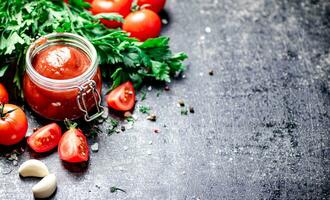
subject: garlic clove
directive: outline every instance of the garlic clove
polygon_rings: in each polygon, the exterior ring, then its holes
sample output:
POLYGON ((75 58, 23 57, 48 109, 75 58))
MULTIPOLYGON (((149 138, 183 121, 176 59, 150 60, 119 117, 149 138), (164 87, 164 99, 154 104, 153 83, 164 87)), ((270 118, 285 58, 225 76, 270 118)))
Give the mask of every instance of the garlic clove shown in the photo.
POLYGON ((44 177, 48 175, 49 173, 47 166, 42 162, 38 160, 35 159, 31 159, 23 163, 20 167, 18 171, 21 176, 26 177, 44 177))
POLYGON ((55 174, 49 174, 40 181, 40 182, 33 186, 32 191, 35 198, 47 198, 51 196, 55 191, 57 186, 56 179, 56 178, 55 174))

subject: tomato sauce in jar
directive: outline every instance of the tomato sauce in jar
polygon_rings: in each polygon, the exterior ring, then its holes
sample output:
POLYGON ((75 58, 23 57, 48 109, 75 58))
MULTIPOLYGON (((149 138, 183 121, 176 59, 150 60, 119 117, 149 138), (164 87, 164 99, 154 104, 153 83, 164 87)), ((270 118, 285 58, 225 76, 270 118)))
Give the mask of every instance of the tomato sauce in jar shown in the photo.
POLYGON ((85 116, 85 121, 90 121, 99 116, 103 113, 103 108, 100 104, 101 100, 100 95, 102 83, 100 71, 98 67, 96 51, 92 44, 84 38, 73 34, 65 33, 58 33, 48 35, 38 40, 29 47, 26 58, 27 67, 23 82, 23 88, 25 100, 34 111, 43 117, 54 120, 75 119, 85 116), (91 116, 89 113, 95 106, 97 109, 97 113, 91 116))

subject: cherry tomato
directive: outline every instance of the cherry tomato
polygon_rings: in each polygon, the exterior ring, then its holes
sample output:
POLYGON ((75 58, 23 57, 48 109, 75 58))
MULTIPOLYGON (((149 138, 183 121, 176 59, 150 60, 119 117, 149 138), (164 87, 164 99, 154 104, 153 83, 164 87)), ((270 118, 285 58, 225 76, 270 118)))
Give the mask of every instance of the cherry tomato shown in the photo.
POLYGON ((5 104, 0 106, 0 144, 3 145, 11 145, 16 144, 22 140, 24 138, 28 128, 28 124, 26 116, 22 109, 15 105, 11 104, 5 104))
POLYGON ((85 136, 80 129, 75 128, 75 126, 71 126, 68 131, 65 132, 62 137, 59 143, 58 148, 58 152, 61 160, 72 163, 77 163, 87 161, 88 159, 89 152, 87 140, 85 136))
POLYGON ((146 8, 152 10, 157 13, 163 9, 165 5, 166 1, 167 0, 138 0, 137 4, 140 6, 146 6, 143 8, 146 8))
POLYGON ((3 84, 0 83, 0 104, 3 104, 8 103, 9 99, 7 90, 6 89, 3 84))
POLYGON ((133 107, 135 103, 135 93, 134 88, 131 82, 125 82, 113 90, 107 95, 106 99, 108 106, 116 110, 120 111, 124 111, 131 110, 133 107))
POLYGON ((28 145, 36 152, 41 153, 49 151, 55 148, 58 144, 62 134, 61 128, 55 123, 51 123, 51 124, 45 126, 39 129, 30 136, 27 140, 28 145))
MULTIPOLYGON (((132 3, 132 0, 94 0, 92 4, 91 5, 91 11, 95 16, 95 14, 104 13, 116 13, 121 15, 125 18, 130 12, 132 3)), ((101 18, 101 22, 110 28, 116 28, 121 26, 121 24, 120 22, 102 19, 101 18)))
POLYGON ((131 37, 134 37, 140 40, 140 41, 144 41, 149 38, 153 38, 158 36, 161 30, 161 20, 160 18, 154 11, 146 9, 144 9, 132 13, 127 16, 123 25, 123 30, 129 32, 131 37))

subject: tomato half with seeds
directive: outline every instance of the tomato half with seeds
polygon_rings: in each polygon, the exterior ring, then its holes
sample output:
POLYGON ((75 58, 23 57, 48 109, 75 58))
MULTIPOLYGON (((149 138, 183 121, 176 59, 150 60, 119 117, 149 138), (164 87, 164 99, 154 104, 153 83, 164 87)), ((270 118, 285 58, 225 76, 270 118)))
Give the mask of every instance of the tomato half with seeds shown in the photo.
POLYGON ((3 145, 12 145, 16 144, 22 140, 24 138, 28 128, 28 122, 25 114, 21 108, 15 105, 11 104, 2 104, 4 105, 0 105, 0 144, 3 145))
POLYGON ((39 129, 32 134, 27 140, 28 145, 36 152, 40 153, 47 152, 55 148, 58 144, 60 140, 62 133, 61 128, 55 123, 51 123, 39 129))
POLYGON ((9 96, 7 91, 3 84, 0 83, 0 104, 3 104, 8 103, 9 99, 9 96))
POLYGON ((88 160, 89 152, 87 140, 85 136, 81 130, 76 128, 76 124, 72 124, 74 125, 70 125, 69 130, 64 133, 59 143, 58 148, 58 152, 61 160, 72 163, 76 163, 83 162, 88 160))
MULTIPOLYGON (((94 0, 91 5, 91 13, 95 15, 101 13, 115 13, 120 15, 124 17, 124 18, 129 14, 131 10, 132 0, 94 0)), ((116 28, 121 26, 121 23, 116 21, 101 19, 101 22, 110 28, 116 28)))
POLYGON ((107 95, 106 100, 108 106, 118 111, 126 111, 130 110, 134 107, 135 101, 135 91, 132 83, 128 81, 122 84, 113 90, 107 95))
POLYGON ((139 39, 140 41, 144 41, 150 38, 154 38, 158 36, 160 34, 161 28, 161 20, 159 16, 154 11, 147 9, 144 9, 137 11, 130 14, 125 18, 125 21, 122 28, 127 32, 130 33, 130 37, 133 37, 139 39))
POLYGON ((138 0, 137 3, 139 6, 143 6, 145 8, 152 10, 157 13, 161 11, 164 7, 165 6, 166 0, 138 0))

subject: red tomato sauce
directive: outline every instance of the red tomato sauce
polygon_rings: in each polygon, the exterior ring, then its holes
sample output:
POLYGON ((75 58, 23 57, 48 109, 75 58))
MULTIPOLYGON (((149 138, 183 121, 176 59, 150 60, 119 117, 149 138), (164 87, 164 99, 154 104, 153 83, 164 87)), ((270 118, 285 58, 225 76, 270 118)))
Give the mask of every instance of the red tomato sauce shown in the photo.
MULTIPOLYGON (((64 120, 65 118, 74 119, 82 117, 84 113, 79 108, 77 102, 78 89, 62 90, 54 90, 43 87, 37 83, 33 82, 29 76, 30 75, 25 74, 23 84, 24 93, 26 101, 35 112, 46 118, 56 120, 64 120)), ((91 67, 91 61, 87 54, 81 50, 73 46, 67 45, 56 45, 47 47, 36 54, 32 61, 32 65, 39 74, 45 77, 58 80, 72 79, 82 74, 91 67)), ((95 105, 94 99, 90 89, 85 96, 86 103, 88 110, 91 110, 95 105)), ((92 79, 96 82, 98 92, 100 92, 102 83, 101 82, 101 74, 99 68, 92 79)))
POLYGON ((44 49, 37 53, 33 59, 32 64, 36 71, 43 76, 48 78, 60 80, 69 79, 76 77, 84 73, 88 69, 91 64, 91 62, 87 55, 81 50, 75 47, 66 45, 55 45, 44 49))

